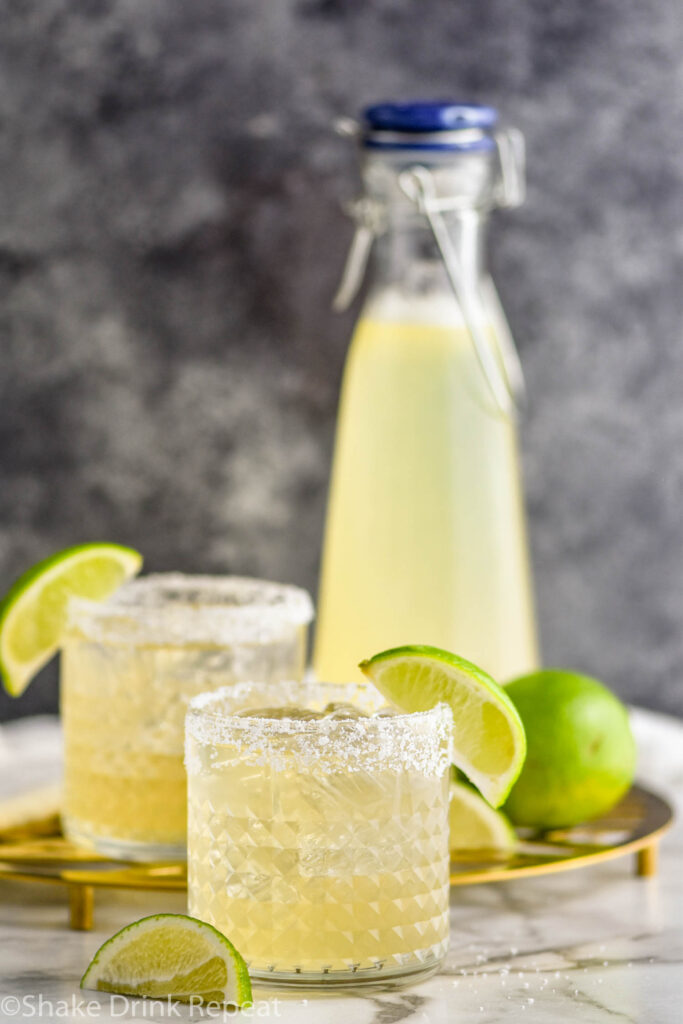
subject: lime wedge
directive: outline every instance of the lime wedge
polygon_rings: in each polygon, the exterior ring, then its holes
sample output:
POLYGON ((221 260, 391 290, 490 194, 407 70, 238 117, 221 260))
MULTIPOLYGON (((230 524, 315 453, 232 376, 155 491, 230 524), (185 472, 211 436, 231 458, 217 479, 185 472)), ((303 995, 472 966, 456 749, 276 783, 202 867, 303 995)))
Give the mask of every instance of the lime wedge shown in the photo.
POLYGON ((450 792, 449 817, 450 852, 456 857, 460 851, 492 851, 504 853, 511 852, 516 846, 516 836, 513 828, 505 815, 492 807, 470 786, 461 782, 452 781, 450 792))
POLYGON ((65 623, 67 603, 70 597, 77 596, 99 601, 108 597, 123 583, 137 574, 142 566, 142 556, 132 549, 109 543, 90 543, 65 549, 40 562, 21 576, 13 585, 0 605, 0 670, 5 689, 13 696, 21 695, 40 668, 49 661, 59 647, 65 623))
POLYGON ((81 988, 134 996, 172 999, 197 1005, 210 1002, 240 1006, 251 1005, 251 985, 245 961, 228 939, 212 926, 189 916, 177 914, 159 914, 143 918, 123 928, 100 947, 81 979, 81 988))
POLYGON ((522 722, 511 700, 489 675, 469 661, 447 651, 427 646, 406 646, 382 652, 360 663, 361 670, 387 698, 405 712, 426 711, 440 702, 447 702, 452 709, 454 721, 453 761, 495 808, 503 802, 521 770, 526 750, 526 740, 522 722))

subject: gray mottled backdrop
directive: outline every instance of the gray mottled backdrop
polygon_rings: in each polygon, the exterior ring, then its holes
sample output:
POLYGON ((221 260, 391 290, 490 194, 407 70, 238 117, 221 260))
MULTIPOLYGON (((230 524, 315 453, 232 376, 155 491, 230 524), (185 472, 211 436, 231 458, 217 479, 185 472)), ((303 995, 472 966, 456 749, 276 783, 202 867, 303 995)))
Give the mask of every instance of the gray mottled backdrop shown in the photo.
MULTIPOLYGON (((521 431, 545 659, 591 671, 640 703, 683 713, 683 348, 681 341, 683 162, 681 91, 683 28, 679 0, 607 0, 578 4, 495 0, 3 0, 0 10, 0 274, 1 388, 0 587, 40 556, 73 542, 104 537, 130 543, 145 552, 148 568, 245 572, 315 585, 338 386, 353 316, 334 318, 328 308, 350 235, 338 205, 355 188, 353 153, 329 131, 332 119, 378 97, 448 95, 494 102, 528 136, 530 188, 526 207, 496 219, 492 261, 527 372, 531 403, 521 431)), ((2 699, 2 715, 55 707, 55 682, 48 671, 20 703, 2 699)))

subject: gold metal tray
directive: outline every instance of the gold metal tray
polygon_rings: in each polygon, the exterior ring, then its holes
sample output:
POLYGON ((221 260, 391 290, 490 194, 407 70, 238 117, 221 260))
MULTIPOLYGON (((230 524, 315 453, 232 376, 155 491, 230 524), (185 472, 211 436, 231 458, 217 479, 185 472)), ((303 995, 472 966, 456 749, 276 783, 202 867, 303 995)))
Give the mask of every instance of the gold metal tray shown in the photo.
MULTIPOLYGON (((620 804, 602 818, 574 828, 535 834, 520 830, 518 847, 513 854, 504 858, 483 853, 457 859, 451 862, 451 885, 461 885, 500 881, 582 867, 627 854, 636 854, 636 870, 639 875, 656 875, 659 840, 672 824, 673 812, 668 803, 643 787, 634 786, 620 804)), ((61 836, 58 815, 40 820, 35 820, 0 833, 0 878, 65 885, 68 889, 71 928, 87 930, 92 927, 95 889, 101 887, 166 891, 183 891, 186 887, 186 868, 184 863, 155 863, 145 864, 115 861, 73 844, 61 836)))

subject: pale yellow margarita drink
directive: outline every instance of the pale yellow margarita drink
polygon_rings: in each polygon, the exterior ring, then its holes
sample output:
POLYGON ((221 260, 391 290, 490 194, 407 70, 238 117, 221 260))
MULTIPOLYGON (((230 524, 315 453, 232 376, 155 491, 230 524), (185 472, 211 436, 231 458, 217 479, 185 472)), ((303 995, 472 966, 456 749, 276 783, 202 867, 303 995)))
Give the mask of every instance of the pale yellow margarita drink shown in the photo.
POLYGON ((539 665, 516 433, 513 421, 493 411, 472 342, 454 299, 404 298, 398 293, 382 293, 360 322, 354 335, 342 389, 322 567, 314 661, 317 677, 337 682, 360 678, 358 662, 372 653, 414 641, 456 651, 502 681, 533 670, 539 665))
POLYGON ((186 781, 183 763, 184 719, 189 700, 201 692, 255 677, 268 683, 302 677, 305 665, 307 627, 313 613, 309 596, 299 588, 235 577, 199 577, 165 574, 133 580, 104 604, 72 600, 62 654, 61 703, 65 750, 64 831, 68 837, 116 857, 151 860, 183 858, 186 850, 186 781))
POLYGON ((427 976, 438 968, 447 948, 449 927, 448 780, 451 712, 444 704, 422 714, 406 715, 388 711, 380 694, 371 686, 306 683, 304 687, 284 684, 269 688, 248 684, 201 696, 191 703, 187 719, 186 764, 188 775, 188 872, 189 912, 227 934, 246 959, 252 978, 287 985, 353 986, 361 982, 385 984, 427 976), (353 710, 338 705, 350 701, 353 710))

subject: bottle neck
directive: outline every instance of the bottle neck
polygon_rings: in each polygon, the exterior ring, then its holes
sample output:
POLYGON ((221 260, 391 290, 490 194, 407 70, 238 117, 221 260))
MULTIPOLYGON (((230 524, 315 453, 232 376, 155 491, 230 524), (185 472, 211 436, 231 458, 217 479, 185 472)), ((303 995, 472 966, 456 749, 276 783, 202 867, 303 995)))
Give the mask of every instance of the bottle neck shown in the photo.
MULTIPOLYGON (((370 290, 397 288, 408 297, 442 293, 452 294, 452 289, 441 254, 428 221, 423 215, 389 217, 386 229, 374 242, 370 272, 370 290)), ((445 214, 444 219, 460 268, 464 287, 476 288, 486 272, 486 216, 480 210, 464 210, 445 214)))
POLYGON ((513 416, 519 396, 523 393, 523 380, 518 357, 494 288, 485 267, 485 231, 487 212, 497 205, 517 205, 523 198, 523 150, 509 134, 497 136, 495 146, 467 154, 438 153, 419 161, 414 151, 407 154, 405 148, 381 155, 366 153, 363 165, 364 195, 350 207, 357 226, 333 307, 345 310, 358 292, 370 254, 374 263, 365 316, 375 316, 389 290, 393 312, 401 308, 414 317, 420 298, 424 314, 435 315, 436 301, 448 297, 448 319, 452 324, 456 316, 467 331, 495 409, 504 416, 513 416))

